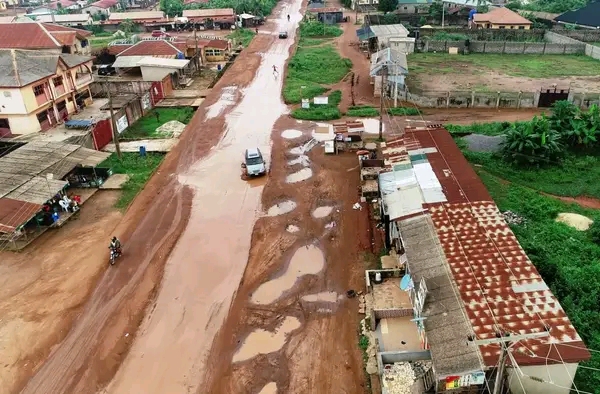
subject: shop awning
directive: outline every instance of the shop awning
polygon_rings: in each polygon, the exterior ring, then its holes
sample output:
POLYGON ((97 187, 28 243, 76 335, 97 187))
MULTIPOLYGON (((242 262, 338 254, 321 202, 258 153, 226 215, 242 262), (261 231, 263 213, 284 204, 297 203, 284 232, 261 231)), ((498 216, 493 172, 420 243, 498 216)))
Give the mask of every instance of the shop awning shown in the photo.
POLYGON ((9 198, 0 198, 0 233, 12 233, 20 226, 26 223, 42 209, 42 204, 36 204, 23 201, 14 200, 9 198))

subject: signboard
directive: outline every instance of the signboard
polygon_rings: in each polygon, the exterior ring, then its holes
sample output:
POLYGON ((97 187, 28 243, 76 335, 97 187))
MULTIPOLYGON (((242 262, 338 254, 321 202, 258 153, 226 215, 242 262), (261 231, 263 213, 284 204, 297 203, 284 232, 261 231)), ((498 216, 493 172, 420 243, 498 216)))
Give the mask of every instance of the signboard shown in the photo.
POLYGON ((118 134, 121 134, 128 126, 128 122, 127 117, 128 116, 124 115, 122 117, 117 120, 116 125, 118 134))
POLYGON ((310 103, 308 99, 302 99, 302 108, 306 109, 310 108, 310 103))
POLYGON ((453 389, 472 386, 477 385, 481 385, 485 383, 485 373, 481 371, 480 371, 460 376, 452 376, 446 377, 446 389, 453 389))
POLYGON ((151 109, 150 108, 151 104, 150 103, 150 93, 146 93, 142 98, 142 104, 143 110, 151 109))
POLYGON ((326 96, 317 96, 319 97, 314 97, 313 102, 316 105, 327 105, 328 103, 328 97, 326 96))

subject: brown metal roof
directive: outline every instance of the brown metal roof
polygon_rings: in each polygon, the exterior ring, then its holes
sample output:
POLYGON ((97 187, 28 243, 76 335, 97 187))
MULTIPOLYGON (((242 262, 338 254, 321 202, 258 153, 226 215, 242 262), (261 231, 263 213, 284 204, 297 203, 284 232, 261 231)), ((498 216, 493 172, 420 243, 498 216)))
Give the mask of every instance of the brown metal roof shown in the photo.
MULTIPOLYGON (((498 329, 523 334, 544 331, 546 325, 550 327, 550 337, 523 341, 515 345, 514 357, 520 365, 542 365, 550 362, 546 358, 568 362, 576 362, 590 359, 590 354, 564 311, 524 251, 487 191, 484 184, 461 153, 448 132, 440 128, 407 128, 404 138, 418 143, 419 148, 436 148, 436 153, 428 153, 427 157, 449 201, 444 203, 427 204, 434 227, 477 339, 494 338, 498 329)), ((479 347, 486 366, 493 367, 497 363, 500 350, 499 346, 488 345, 479 347)))
POLYGON ((164 40, 143 40, 128 48, 118 54, 119 57, 124 56, 153 56, 157 57, 170 56, 175 57, 177 54, 182 52, 181 50, 172 44, 164 40))
POLYGON ((6 198, 0 198, 0 233, 12 233, 15 229, 28 221, 38 212, 42 209, 42 205, 6 198))
POLYGON ((532 22, 515 12, 507 8, 503 7, 499 7, 493 9, 486 13, 476 13, 473 18, 475 23, 488 23, 500 25, 531 25, 532 22))

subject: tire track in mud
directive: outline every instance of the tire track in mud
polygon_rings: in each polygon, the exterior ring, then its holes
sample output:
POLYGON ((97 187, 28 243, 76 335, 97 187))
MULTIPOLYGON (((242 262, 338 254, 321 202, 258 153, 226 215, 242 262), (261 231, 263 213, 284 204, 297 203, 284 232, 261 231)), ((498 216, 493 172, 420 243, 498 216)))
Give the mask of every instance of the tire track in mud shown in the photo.
POLYGON ((143 220, 139 228, 132 234, 133 244, 126 244, 125 257, 114 267, 109 268, 98 284, 97 289, 93 292, 90 301, 81 315, 85 317, 80 320, 58 348, 53 351, 47 361, 25 387, 22 391, 23 394, 34 393, 58 393, 75 392, 72 387, 76 376, 69 372, 81 370, 85 360, 94 350, 93 343, 119 304, 135 290, 150 263, 157 257, 157 253, 168 238, 172 237, 183 219, 182 196, 184 190, 180 189, 169 201, 163 201, 170 197, 165 194, 155 203, 159 204, 166 202, 159 223, 150 237, 137 237, 142 228, 155 218, 148 216, 143 220), (119 270, 129 268, 128 263, 137 256, 143 256, 130 279, 116 291, 115 287, 119 284, 119 270), (154 246, 146 253, 141 253, 145 248, 144 241, 150 241, 154 246), (163 232, 164 225, 168 225, 168 230, 163 232))

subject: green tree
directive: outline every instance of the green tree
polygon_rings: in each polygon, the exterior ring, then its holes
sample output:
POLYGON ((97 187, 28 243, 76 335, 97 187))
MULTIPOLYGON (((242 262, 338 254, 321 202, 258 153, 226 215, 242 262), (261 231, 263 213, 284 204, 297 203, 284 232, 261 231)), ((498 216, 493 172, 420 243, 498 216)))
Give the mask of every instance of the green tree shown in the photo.
POLYGON ((429 16, 435 19, 436 20, 441 20, 444 6, 442 1, 440 0, 435 0, 430 6, 428 12, 429 16))
POLYGON ((551 123, 548 119, 543 116, 541 117, 536 117, 530 122, 519 123, 513 124, 511 128, 507 130, 502 149, 502 154, 505 160, 517 164, 526 164, 533 165, 546 164, 557 161, 563 156, 564 152, 561 135, 550 127, 551 123))
POLYGON ((561 100, 553 103, 552 108, 552 114, 549 118, 552 128, 560 132, 569 128, 571 120, 579 115, 580 110, 572 103, 566 100, 561 100))
POLYGON ((183 11, 183 0, 160 0, 160 8, 167 16, 172 17, 181 16, 183 11))
POLYGON ((392 12, 396 10, 398 5, 398 0, 380 0, 378 6, 378 10, 383 12, 385 13, 392 12))
POLYGON ((121 30, 127 35, 131 34, 136 28, 135 24, 131 19, 127 19, 120 23, 120 30, 121 30))

